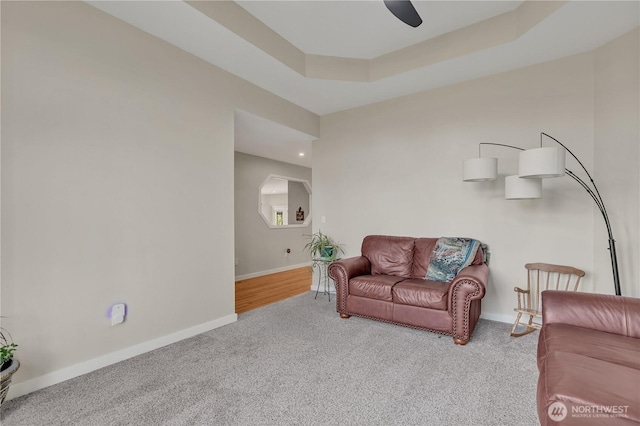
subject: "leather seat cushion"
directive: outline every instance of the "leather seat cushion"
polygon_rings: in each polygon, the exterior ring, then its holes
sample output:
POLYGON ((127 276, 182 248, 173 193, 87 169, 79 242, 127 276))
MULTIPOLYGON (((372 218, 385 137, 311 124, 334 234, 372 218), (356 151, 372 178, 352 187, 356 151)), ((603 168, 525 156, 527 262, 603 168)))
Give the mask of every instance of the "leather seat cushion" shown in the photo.
POLYGON ((640 423, 640 370, 579 354, 559 351, 555 351, 548 354, 542 363, 537 392, 539 415, 546 416, 549 405, 557 401, 564 403, 568 413, 566 419, 558 423, 544 422, 542 424, 574 424, 578 425, 589 424, 597 425, 626 423, 625 420, 640 423), (623 418, 596 418, 589 422, 584 418, 572 416, 574 406, 587 407, 625 407, 623 418))
POLYGON ((441 310, 447 310, 448 293, 449 283, 439 282, 417 278, 415 279, 407 279, 395 285, 392 290, 394 303, 416 306, 441 310))
POLYGON ((404 278, 390 275, 364 275, 355 277, 349 280, 349 294, 367 298, 388 301, 392 301, 392 289, 395 284, 405 279, 404 278))

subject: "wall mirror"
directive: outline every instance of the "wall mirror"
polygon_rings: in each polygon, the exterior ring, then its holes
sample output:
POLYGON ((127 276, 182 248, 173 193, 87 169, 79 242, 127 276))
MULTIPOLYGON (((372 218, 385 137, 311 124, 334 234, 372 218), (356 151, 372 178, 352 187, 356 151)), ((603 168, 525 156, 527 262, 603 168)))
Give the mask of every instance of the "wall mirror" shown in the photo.
POLYGON ((310 225, 311 221, 311 186, 307 180, 270 174, 259 187, 259 214, 270 228, 283 228, 306 227, 310 225))

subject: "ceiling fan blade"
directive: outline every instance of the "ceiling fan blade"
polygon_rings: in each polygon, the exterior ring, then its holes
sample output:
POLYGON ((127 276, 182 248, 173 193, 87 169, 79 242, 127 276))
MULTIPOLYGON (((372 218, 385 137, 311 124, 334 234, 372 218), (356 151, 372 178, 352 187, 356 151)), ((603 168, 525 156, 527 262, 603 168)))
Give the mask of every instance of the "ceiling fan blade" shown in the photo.
POLYGON ((423 22, 410 0, 384 0, 386 7, 399 19, 408 25, 413 27, 417 27, 423 22))

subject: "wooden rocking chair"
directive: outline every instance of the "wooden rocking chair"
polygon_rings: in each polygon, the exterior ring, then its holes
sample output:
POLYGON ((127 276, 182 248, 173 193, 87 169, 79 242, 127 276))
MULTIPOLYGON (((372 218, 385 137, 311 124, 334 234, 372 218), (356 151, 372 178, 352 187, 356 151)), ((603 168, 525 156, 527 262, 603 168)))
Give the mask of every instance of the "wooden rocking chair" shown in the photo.
POLYGON ((542 263, 530 263, 525 265, 527 272, 527 289, 525 290, 515 286, 514 290, 518 297, 518 306, 513 310, 518 313, 510 335, 514 337, 518 337, 523 336, 541 328, 541 312, 542 308, 541 303, 541 292, 545 290, 553 290, 576 291, 585 272, 579 269, 568 266, 557 265, 542 263), (516 329, 519 325, 526 327, 525 331, 520 333, 516 333, 516 329), (521 322, 521 318, 523 314, 530 316, 527 322, 521 322), (534 322, 534 318, 540 318, 540 322, 534 322))

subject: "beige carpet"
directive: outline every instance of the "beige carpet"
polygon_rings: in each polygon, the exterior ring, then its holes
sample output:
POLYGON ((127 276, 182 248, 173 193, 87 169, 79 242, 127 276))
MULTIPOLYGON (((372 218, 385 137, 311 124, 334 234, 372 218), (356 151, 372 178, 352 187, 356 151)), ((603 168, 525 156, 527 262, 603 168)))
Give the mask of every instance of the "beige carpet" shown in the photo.
POLYGON ((454 345, 450 337, 354 317, 344 321, 335 311, 335 303, 311 292, 240 315, 238 322, 5 403, 1 414, 3 426, 24 425, 428 425, 538 425, 535 407, 537 333, 516 339, 509 336, 510 324, 481 320, 469 344, 463 347, 454 345))

